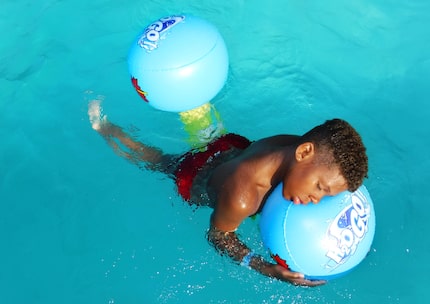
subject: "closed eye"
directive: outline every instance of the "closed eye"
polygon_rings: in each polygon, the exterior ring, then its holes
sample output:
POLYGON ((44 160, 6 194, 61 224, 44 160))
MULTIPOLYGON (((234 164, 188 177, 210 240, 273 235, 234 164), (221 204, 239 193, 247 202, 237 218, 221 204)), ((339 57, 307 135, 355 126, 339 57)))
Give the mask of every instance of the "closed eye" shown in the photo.
POLYGON ((330 194, 330 189, 329 187, 325 187, 325 188, 322 186, 320 182, 317 182, 316 187, 317 185, 317 189, 320 191, 323 191, 328 194, 330 194))

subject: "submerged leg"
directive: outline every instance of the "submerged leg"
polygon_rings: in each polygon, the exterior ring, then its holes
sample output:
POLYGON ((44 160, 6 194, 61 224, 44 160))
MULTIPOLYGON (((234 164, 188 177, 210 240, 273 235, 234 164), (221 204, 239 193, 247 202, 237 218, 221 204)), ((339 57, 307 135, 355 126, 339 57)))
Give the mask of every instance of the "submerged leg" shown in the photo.
POLYGON ((171 167, 175 157, 168 154, 164 154, 162 150, 157 148, 146 145, 134 139, 120 127, 108 121, 106 115, 103 115, 100 100, 93 100, 89 102, 88 111, 89 120, 93 129, 97 131, 113 149, 115 153, 127 159, 140 167, 143 163, 144 167, 151 170, 164 172, 170 174, 175 169, 171 167))

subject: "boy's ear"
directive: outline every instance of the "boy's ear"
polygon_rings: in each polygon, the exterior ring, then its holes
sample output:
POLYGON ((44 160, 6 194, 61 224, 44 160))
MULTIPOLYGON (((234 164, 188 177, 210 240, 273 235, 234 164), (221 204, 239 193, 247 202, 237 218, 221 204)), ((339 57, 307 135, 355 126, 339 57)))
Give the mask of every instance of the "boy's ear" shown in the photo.
POLYGON ((314 156, 315 152, 315 148, 313 143, 311 142, 306 142, 301 144, 296 148, 295 157, 298 162, 308 159, 312 158, 314 156))

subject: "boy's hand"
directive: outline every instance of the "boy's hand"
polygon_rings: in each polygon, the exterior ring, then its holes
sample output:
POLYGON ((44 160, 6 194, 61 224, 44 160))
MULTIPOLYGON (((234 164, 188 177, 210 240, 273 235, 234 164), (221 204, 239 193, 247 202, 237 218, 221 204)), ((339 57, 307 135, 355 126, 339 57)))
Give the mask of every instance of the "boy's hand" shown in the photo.
POLYGON ((309 280, 305 279, 303 274, 297 272, 293 272, 280 265, 274 264, 270 264, 269 269, 266 269, 268 275, 272 277, 276 278, 282 281, 288 282, 294 285, 305 286, 313 287, 322 285, 326 283, 326 281, 320 280, 309 280))

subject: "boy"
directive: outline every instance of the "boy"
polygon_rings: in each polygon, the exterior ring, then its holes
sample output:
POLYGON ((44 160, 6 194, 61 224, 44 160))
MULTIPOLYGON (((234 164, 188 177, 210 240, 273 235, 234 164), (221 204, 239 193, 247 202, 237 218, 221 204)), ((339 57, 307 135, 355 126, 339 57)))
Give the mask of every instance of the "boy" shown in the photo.
POLYGON ((267 197, 279 183, 283 182, 283 196, 295 204, 317 203, 326 195, 332 196, 346 190, 355 191, 367 176, 368 166, 366 150, 358 133, 345 121, 338 119, 330 120, 314 128, 302 136, 290 135, 279 135, 252 142, 241 136, 229 133, 221 136, 209 143, 204 150, 193 150, 182 155, 173 155, 165 154, 160 150, 135 141, 119 127, 109 122, 106 117, 101 115, 100 101, 91 101, 88 112, 92 126, 118 154, 136 164, 143 164, 147 169, 164 172, 175 180, 180 195, 187 201, 194 204, 210 206, 213 210, 207 235, 208 239, 221 254, 227 255, 235 262, 248 266, 264 275, 297 285, 316 286, 325 282, 305 280, 303 274, 293 272, 279 265, 271 263, 256 255, 238 238, 235 231, 244 219, 257 213, 261 210, 267 197))

